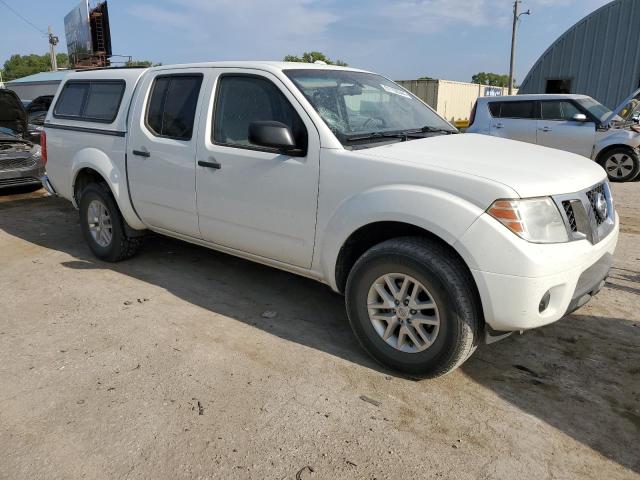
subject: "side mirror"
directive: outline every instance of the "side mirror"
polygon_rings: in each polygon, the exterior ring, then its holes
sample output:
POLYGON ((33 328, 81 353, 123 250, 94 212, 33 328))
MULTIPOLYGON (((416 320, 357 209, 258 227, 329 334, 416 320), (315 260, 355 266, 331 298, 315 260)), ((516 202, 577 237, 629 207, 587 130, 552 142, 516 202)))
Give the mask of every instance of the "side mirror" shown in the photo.
POLYGON ((585 122, 587 121, 587 117, 586 115, 581 113, 576 113, 572 118, 573 121, 580 122, 585 122))
POLYGON ((633 113, 635 114, 631 117, 631 121, 634 123, 640 124, 640 112, 636 112, 638 113, 633 113))
POLYGON ((256 121, 249 124, 249 140, 252 144, 265 147, 275 148, 283 152, 289 153, 297 149, 296 144, 291 131, 288 126, 280 122, 274 121, 256 121))

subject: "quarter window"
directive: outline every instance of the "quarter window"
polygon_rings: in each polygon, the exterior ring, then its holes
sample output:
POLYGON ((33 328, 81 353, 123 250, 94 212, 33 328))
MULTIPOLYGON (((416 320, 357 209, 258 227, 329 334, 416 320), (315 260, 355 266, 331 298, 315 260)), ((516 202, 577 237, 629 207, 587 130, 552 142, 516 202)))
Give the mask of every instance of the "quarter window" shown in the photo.
POLYGON ((582 113, 573 103, 566 101, 546 101, 541 103, 542 119, 549 120, 556 120, 560 121, 567 120, 571 120, 577 114, 582 113))
POLYGON ((54 117, 63 118, 93 122, 112 123, 117 115, 125 89, 125 82, 120 80, 114 81, 103 81, 94 80, 90 81, 70 81, 66 83, 54 108, 54 117))
POLYGON ((219 144, 249 148, 265 149, 263 147, 253 146, 250 142, 248 136, 250 124, 255 121, 277 121, 283 123, 291 129, 298 148, 306 150, 308 141, 306 127, 293 107, 280 90, 270 81, 261 77, 250 75, 222 75, 218 83, 218 90, 214 118, 213 141, 219 144))
POLYGON ((151 132, 158 136, 182 140, 190 140, 192 136, 196 109, 203 75, 172 75, 157 77, 154 82, 146 114, 146 123, 151 132))

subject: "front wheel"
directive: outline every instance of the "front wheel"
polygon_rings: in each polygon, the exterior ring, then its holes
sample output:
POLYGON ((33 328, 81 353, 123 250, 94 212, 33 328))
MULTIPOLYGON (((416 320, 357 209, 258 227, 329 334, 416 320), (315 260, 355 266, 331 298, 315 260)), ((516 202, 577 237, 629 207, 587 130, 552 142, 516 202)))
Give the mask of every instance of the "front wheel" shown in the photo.
POLYGON ((96 257, 106 261, 115 262, 133 256, 139 247, 141 239, 136 237, 129 237, 124 227, 124 221, 110 191, 106 185, 93 183, 87 186, 81 193, 79 204, 80 224, 85 240, 96 257))
POLYGON ((472 278, 460 259, 438 242, 425 238, 407 237, 386 241, 368 250, 356 263, 350 273, 346 289, 347 314, 354 333, 364 348, 380 363, 407 373, 434 377, 446 374, 458 367, 473 353, 478 341, 482 315, 472 278))
POLYGON ((632 149, 625 147, 618 147, 608 151, 600 158, 598 163, 604 168, 610 181, 615 182, 624 182, 631 181, 640 174, 640 160, 637 153, 632 149))

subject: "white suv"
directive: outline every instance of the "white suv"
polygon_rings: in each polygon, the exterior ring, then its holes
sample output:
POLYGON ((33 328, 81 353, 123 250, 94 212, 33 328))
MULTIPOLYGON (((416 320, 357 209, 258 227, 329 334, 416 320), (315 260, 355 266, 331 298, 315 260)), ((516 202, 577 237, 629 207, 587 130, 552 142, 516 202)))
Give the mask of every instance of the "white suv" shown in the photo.
POLYGON ((593 159, 606 170, 610 180, 623 182, 634 180, 640 173, 639 147, 640 143, 640 90, 637 90, 613 112, 590 97, 581 95, 525 95, 498 97, 486 97, 478 99, 471 116, 471 124, 467 131, 527 142, 571 152, 593 159))

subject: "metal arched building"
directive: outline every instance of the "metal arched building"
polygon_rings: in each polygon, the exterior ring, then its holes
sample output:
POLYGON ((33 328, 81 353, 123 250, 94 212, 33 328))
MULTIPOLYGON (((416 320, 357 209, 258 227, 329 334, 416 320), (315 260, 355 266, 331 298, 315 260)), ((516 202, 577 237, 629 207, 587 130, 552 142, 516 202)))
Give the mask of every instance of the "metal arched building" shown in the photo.
POLYGON ((572 93, 589 95, 610 108, 614 108, 640 86, 640 0, 616 0, 593 12, 568 30, 554 43, 549 47, 532 68, 520 87, 519 94, 540 93, 572 93))

